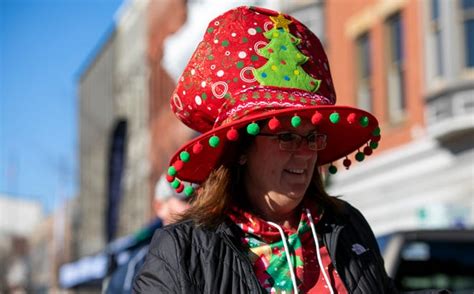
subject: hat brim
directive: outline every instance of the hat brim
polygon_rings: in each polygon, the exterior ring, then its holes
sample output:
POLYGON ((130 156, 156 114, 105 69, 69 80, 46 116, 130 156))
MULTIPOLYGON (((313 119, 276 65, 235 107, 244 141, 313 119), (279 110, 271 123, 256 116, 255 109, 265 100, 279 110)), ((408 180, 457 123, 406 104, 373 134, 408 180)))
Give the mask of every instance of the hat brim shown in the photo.
POLYGON ((181 180, 196 183, 201 183, 206 180, 210 173, 223 162, 223 158, 227 153, 232 154, 233 144, 238 144, 238 142, 228 140, 226 136, 227 131, 232 128, 238 130, 246 127, 249 123, 263 120, 275 117, 279 118, 296 114, 303 120, 310 119, 317 110, 322 116, 322 120, 316 124, 319 133, 327 134, 327 144, 325 149, 318 151, 318 157, 317 164, 318 166, 330 163, 349 155, 369 142, 371 138, 378 137, 372 133, 378 126, 378 121, 373 115, 363 110, 347 106, 319 105, 301 108, 297 107, 271 110, 261 113, 250 115, 238 120, 217 128, 211 130, 195 138, 181 147, 173 156, 170 162, 170 166, 180 159, 180 155, 182 151, 187 151, 190 155, 189 160, 182 165, 177 172, 176 176, 181 180), (221 142, 215 147, 211 147, 208 142, 212 136, 218 136, 221 142), (329 116, 336 111, 341 119, 336 123, 331 122, 329 116), (199 142, 203 145, 203 149, 197 154, 193 153, 193 146, 199 142), (368 124, 364 125, 358 122, 361 117, 368 117, 368 124), (349 117, 353 119, 346 119, 349 117))

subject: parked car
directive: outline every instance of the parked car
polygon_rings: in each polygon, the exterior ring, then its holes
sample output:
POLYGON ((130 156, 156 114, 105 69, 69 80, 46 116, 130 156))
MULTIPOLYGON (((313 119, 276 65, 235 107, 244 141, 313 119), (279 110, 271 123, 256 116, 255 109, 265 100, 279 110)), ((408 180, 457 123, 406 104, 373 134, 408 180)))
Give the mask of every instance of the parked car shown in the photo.
POLYGON ((388 274, 393 278, 398 289, 402 291, 412 291, 431 288, 448 289, 456 293, 474 293, 474 230, 419 230, 398 232, 378 238, 379 244, 385 260, 385 264, 388 274))

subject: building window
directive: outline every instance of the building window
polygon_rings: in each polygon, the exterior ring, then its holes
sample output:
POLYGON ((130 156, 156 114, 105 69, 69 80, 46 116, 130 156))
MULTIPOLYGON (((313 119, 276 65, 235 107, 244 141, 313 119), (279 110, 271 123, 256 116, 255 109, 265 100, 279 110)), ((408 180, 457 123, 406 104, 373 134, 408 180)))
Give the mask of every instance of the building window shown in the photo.
POLYGON ((442 48, 443 44, 442 43, 441 31, 440 16, 440 0, 431 0, 431 9, 430 18, 429 31, 433 39, 434 49, 434 58, 433 63, 434 61, 435 76, 443 76, 444 70, 442 59, 442 53, 443 55, 442 48))
POLYGON ((372 74, 371 67, 371 63, 370 56, 371 58, 370 41, 369 35, 370 34, 366 33, 357 38, 356 43, 357 64, 356 68, 357 84, 357 103, 358 107, 368 111, 372 111, 372 98, 371 75, 372 74))
POLYGON ((464 41, 464 46, 465 66, 470 68, 474 68, 474 0, 461 0, 461 13, 462 23, 464 34, 463 33, 464 41))
POLYGON ((388 113, 390 122, 396 123, 403 119, 406 105, 404 74, 404 68, 405 58, 403 50, 404 46, 403 39, 403 30, 401 14, 397 13, 386 19, 386 35, 388 39, 386 43, 387 78, 388 113))

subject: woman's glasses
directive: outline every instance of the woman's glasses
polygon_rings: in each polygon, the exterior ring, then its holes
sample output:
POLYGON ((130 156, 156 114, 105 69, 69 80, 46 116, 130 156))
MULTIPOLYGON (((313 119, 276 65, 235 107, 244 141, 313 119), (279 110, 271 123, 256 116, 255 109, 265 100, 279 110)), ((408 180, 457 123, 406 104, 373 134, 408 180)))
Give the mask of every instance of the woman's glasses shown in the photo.
POLYGON ((305 136, 300 135, 296 133, 286 132, 277 134, 264 133, 260 133, 256 136, 262 136, 273 137, 278 139, 280 149, 284 151, 294 151, 298 150, 301 146, 303 139, 305 139, 310 150, 316 151, 324 149, 326 146, 326 140, 327 136, 324 134, 319 134, 315 132, 312 132, 305 136))

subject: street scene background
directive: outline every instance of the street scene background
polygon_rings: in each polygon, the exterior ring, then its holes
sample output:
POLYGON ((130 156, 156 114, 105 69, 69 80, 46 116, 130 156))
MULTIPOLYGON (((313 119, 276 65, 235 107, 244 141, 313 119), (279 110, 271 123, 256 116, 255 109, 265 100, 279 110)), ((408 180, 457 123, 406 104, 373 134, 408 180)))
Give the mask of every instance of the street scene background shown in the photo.
POLYGON ((111 255, 129 260, 131 252, 127 246, 155 227, 157 215, 154 207, 159 179, 167 170, 170 158, 181 145, 198 134, 178 121, 170 110, 169 103, 174 86, 211 20, 222 12, 240 5, 256 5, 288 13, 301 21, 321 39, 329 58, 339 105, 356 106, 371 112, 380 120, 382 140, 360 161, 353 159, 349 170, 340 163, 335 163, 338 173, 326 175, 329 194, 340 196, 362 211, 382 245, 387 237, 401 231, 418 230, 454 230, 467 233, 474 228, 474 0, 280 0, 228 1, 206 0, 122 0, 23 1, 3 0, 0 7, 0 211, 0 293, 100 292, 111 270, 111 255), (66 32, 56 29, 74 28, 66 32), (36 48, 48 47, 44 52, 36 48))

